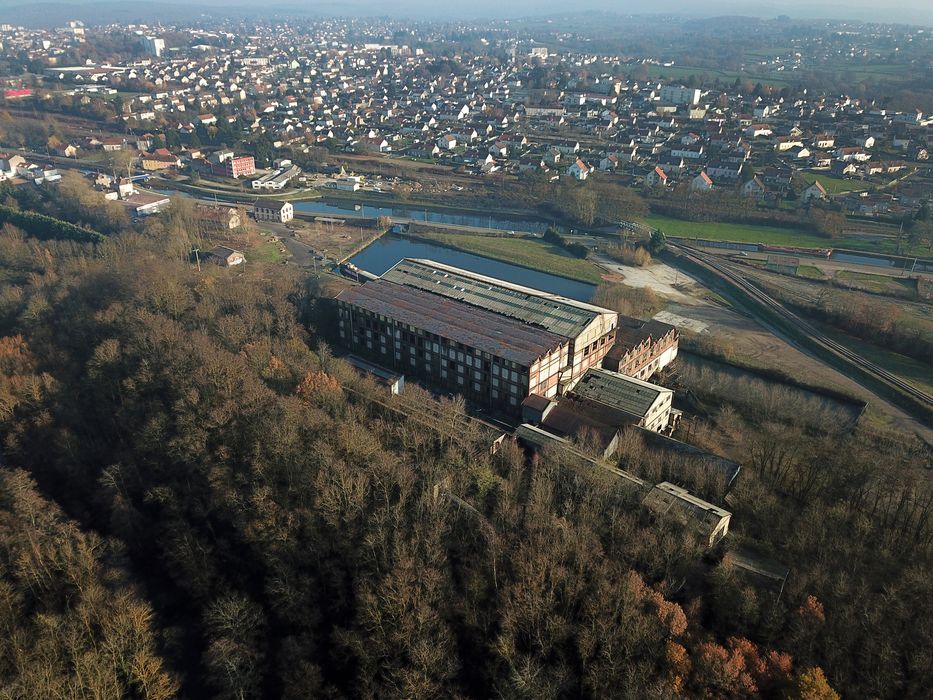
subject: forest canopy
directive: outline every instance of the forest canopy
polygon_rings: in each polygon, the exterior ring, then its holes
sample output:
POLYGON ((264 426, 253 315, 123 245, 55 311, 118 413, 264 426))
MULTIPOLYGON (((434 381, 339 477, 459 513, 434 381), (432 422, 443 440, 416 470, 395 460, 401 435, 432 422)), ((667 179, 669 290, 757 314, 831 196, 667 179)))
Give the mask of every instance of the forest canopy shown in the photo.
MULTIPOLYGON (((335 358, 328 345, 329 307, 320 283, 310 283, 291 268, 250 263, 236 270, 190 264, 184 221, 168 216, 95 244, 35 239, 7 223, 0 234, 0 431, 5 465, 0 473, 0 585, 4 634, 0 679, 3 695, 23 698, 34 687, 61 694, 136 697, 718 697, 921 697, 933 683, 933 630, 924 607, 931 598, 929 498, 915 485, 921 457, 908 446, 874 433, 815 432, 779 413, 720 410, 698 422, 696 440, 734 450, 747 466, 728 500, 737 528, 723 551, 708 551, 693 531, 642 509, 620 479, 564 452, 548 452, 532 462, 513 442, 491 455, 489 430, 469 418, 462 401, 436 397, 412 384, 394 398, 335 358), (779 594, 748 579, 724 555, 741 544, 790 565, 792 572, 779 594)), ((648 477, 683 468, 632 445, 623 451, 623 466, 648 477)), ((717 488, 697 476, 693 488, 717 488)))

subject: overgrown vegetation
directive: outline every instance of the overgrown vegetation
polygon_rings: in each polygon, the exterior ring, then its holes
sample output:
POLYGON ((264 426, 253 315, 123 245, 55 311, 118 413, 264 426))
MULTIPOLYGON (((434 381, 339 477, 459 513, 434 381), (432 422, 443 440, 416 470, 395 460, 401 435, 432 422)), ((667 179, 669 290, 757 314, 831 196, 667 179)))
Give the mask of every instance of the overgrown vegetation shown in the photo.
MULTIPOLYGON (((490 456, 491 430, 467 417, 462 401, 436 399, 413 384, 394 398, 335 359, 321 338, 332 326, 329 302, 288 267, 193 268, 186 260, 193 241, 179 212, 148 222, 143 233, 119 232, 98 245, 31 239, 8 225, 0 236, 0 426, 6 470, 0 477, 2 615, 7 632, 0 674, 11 695, 51 696, 64 686, 81 695, 144 697, 193 697, 835 697, 830 685, 849 697, 921 697, 933 683, 932 624, 924 607, 930 596, 930 491, 920 487, 922 455, 907 441, 868 434, 809 433, 779 413, 724 408, 695 422, 691 439, 747 465, 730 497, 737 545, 753 546, 793 568, 780 598, 762 590, 704 548, 690 529, 640 508, 628 487, 613 475, 555 452, 530 463, 512 442, 490 456)), ((654 304, 648 291, 602 286, 596 300, 646 315, 654 304)), ((679 470, 631 447, 623 454, 626 468, 672 477, 679 470)), ((706 489, 699 473, 682 477, 706 489)))
POLYGON ((63 240, 73 240, 85 242, 99 242, 104 239, 103 235, 85 228, 58 219, 33 212, 23 212, 4 205, 0 205, 0 225, 9 223, 38 238, 49 238, 63 240))
POLYGON ((613 310, 628 316, 645 319, 651 317, 663 308, 663 302, 650 287, 631 287, 627 285, 604 282, 597 287, 593 297, 593 303, 613 310))
POLYGON ((609 257, 626 265, 637 267, 644 267, 652 263, 652 258, 646 247, 638 245, 621 244, 623 245, 611 245, 606 248, 606 253, 609 257))
POLYGON ((579 243, 573 242, 560 235, 557 230, 549 226, 542 236, 542 240, 562 248, 575 257, 580 258, 586 258, 589 252, 586 246, 579 243))
POLYGON ((828 288, 813 297, 790 293, 773 284, 767 284, 768 292, 790 307, 836 327, 845 332, 869 342, 927 363, 933 358, 933 323, 920 314, 906 310, 896 302, 860 293, 828 288))

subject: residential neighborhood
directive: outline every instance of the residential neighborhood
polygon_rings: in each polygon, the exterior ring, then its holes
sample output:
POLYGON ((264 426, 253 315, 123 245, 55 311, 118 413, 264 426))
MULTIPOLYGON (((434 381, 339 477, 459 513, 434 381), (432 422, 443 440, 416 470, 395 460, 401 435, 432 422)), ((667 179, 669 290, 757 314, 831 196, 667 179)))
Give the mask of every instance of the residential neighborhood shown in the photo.
MULTIPOLYGON (((912 211, 928 191, 912 183, 912 174, 927 162, 932 116, 918 109, 898 110, 859 96, 737 85, 712 87, 634 77, 638 70, 600 71, 596 66, 651 65, 651 58, 581 53, 554 47, 543 53, 506 34, 485 53, 438 55, 417 44, 354 39, 349 23, 336 23, 256 26, 248 36, 228 29, 160 28, 168 42, 145 24, 105 28, 126 35, 127 52, 118 63, 88 59, 77 65, 68 59, 92 48, 98 31, 85 27, 45 30, 7 26, 0 34, 5 50, 22 53, 34 68, 28 79, 6 80, 3 102, 14 108, 27 104, 50 111, 108 119, 129 135, 90 136, 67 143, 42 144, 42 149, 79 161, 90 153, 129 152, 134 167, 166 177, 185 176, 246 180, 257 191, 280 191, 297 185, 302 168, 328 159, 320 153, 351 154, 430 161, 453 172, 476 177, 567 178, 584 184, 590 177, 627 186, 738 193, 765 207, 809 205, 834 198, 842 210, 868 216, 912 211), (820 180, 823 191, 809 188, 820 180)), ((3 175, 50 183, 57 174, 27 163, 19 172, 7 166, 3 175)), ((373 38, 385 29, 374 22, 367 27, 373 38)))

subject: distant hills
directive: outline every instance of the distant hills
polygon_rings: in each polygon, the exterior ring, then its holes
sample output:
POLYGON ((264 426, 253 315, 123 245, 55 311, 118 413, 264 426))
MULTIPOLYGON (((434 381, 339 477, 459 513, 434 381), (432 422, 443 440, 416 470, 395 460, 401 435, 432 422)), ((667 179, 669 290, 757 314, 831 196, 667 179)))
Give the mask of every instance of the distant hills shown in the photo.
MULTIPOLYGON (((466 19, 484 17, 520 17, 558 15, 567 11, 566 3, 556 0, 519 0, 507 3, 491 0, 476 0, 467 4, 440 0, 396 0, 390 4, 376 0, 329 0, 322 2, 303 0, 280 0, 271 5, 250 3, 245 0, 198 0, 194 3, 160 2, 128 4, 105 0, 58 0, 54 2, 14 4, 0 11, 0 20, 13 24, 29 26, 54 26, 70 19, 78 19, 90 24, 143 22, 183 22, 203 16, 248 17, 267 17, 273 15, 342 16, 389 16, 418 19, 441 20, 448 18, 466 19)), ((892 23, 933 24, 933 7, 922 0, 909 0, 885 9, 881 16, 878 4, 867 0, 851 0, 845 3, 829 2, 805 3, 799 2, 763 3, 752 6, 729 0, 707 2, 700 6, 687 0, 674 0, 663 7, 665 16, 708 18, 715 15, 735 15, 771 18, 786 15, 799 19, 833 18, 892 23)), ((612 11, 622 14, 646 14, 643 4, 624 0, 612 5, 612 11)), ((594 0, 582 0, 575 5, 575 13, 607 10, 605 3, 594 0)))

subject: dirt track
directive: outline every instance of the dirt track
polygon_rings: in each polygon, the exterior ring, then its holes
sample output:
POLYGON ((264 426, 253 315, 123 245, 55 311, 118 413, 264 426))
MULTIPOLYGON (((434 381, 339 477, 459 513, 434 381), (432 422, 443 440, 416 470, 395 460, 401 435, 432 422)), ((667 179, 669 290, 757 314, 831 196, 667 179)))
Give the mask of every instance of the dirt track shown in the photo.
POLYGON ((700 335, 711 336, 719 346, 739 360, 754 365, 777 369, 808 384, 832 388, 860 398, 876 409, 881 421, 892 427, 921 434, 929 441, 933 440, 933 429, 920 423, 902 410, 864 388, 858 383, 760 325, 751 316, 720 302, 698 281, 664 263, 656 263, 645 268, 636 268, 610 262, 607 266, 612 272, 625 276, 624 283, 634 287, 648 287, 669 300, 661 320, 681 326, 682 330, 694 332, 705 325, 700 335), (684 324, 676 322, 678 316, 690 321, 684 324))

